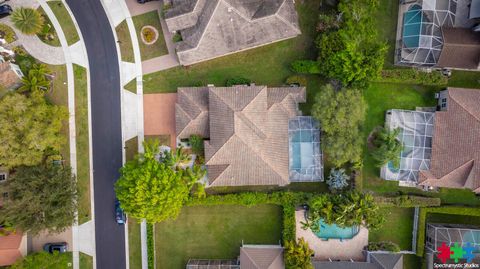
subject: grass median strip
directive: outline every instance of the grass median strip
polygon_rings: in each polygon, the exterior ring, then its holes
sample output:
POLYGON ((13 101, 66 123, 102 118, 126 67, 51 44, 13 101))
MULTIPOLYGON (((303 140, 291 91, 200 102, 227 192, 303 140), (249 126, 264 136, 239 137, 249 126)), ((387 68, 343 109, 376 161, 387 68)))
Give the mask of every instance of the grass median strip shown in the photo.
POLYGON ((75 113, 77 161, 77 179, 79 190, 79 202, 78 211, 79 223, 81 224, 91 219, 90 190, 90 173, 89 140, 88 109, 87 80, 86 69, 78 65, 74 65, 75 89, 75 113))
POLYGON ((134 63, 134 58, 132 41, 130 35, 130 34, 126 20, 123 20, 115 29, 117 34, 118 42, 120 47, 121 57, 122 61, 130 62, 134 63))
POLYGON ((47 3, 52 10, 60 24, 62 28, 62 30, 67 40, 68 45, 71 45, 79 41, 79 36, 76 29, 75 25, 69 13, 66 8, 62 2, 63 1, 48 1, 47 3))
POLYGON ((93 258, 90 256, 81 252, 80 253, 80 269, 93 269, 93 258))
POLYGON ((141 249, 140 226, 140 222, 135 219, 131 218, 128 218, 128 227, 129 249, 129 265, 131 269, 141 269, 142 267, 141 249))

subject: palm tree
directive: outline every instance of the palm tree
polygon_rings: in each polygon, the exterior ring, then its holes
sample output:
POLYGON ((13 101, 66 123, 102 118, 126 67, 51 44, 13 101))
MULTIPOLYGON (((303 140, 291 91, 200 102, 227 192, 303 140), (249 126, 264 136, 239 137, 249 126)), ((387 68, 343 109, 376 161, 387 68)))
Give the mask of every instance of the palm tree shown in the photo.
POLYGON ((18 29, 23 33, 29 35, 33 35, 38 33, 42 30, 44 23, 44 18, 36 9, 28 8, 21 7, 14 10, 11 16, 11 19, 17 29, 18 29))
POLYGON ((31 70, 32 71, 29 71, 28 75, 23 77, 21 80, 22 84, 17 91, 22 92, 34 92, 47 91, 49 87, 50 83, 48 80, 46 80, 44 75, 38 75, 35 71, 31 70))
POLYGON ((181 167, 189 163, 191 159, 189 155, 185 154, 182 147, 177 148, 179 149, 173 149, 168 152, 168 151, 163 152, 163 156, 161 159, 162 162, 173 168, 181 167))
POLYGON ((397 128, 391 131, 383 127, 377 134, 377 136, 374 142, 376 149, 372 153, 372 157, 378 162, 378 166, 382 166, 387 164, 391 161, 394 167, 399 167, 400 163, 400 155, 403 149, 403 145, 397 138, 400 133, 400 128, 397 128))

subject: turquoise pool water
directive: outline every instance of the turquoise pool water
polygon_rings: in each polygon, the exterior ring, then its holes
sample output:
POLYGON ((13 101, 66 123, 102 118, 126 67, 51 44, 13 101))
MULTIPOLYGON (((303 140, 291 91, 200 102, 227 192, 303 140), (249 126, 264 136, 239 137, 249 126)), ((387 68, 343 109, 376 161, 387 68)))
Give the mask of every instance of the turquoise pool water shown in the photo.
POLYGON ((319 222, 320 224, 320 231, 317 233, 315 233, 317 237, 324 239, 350 239, 357 235, 359 231, 359 227, 357 226, 341 228, 335 224, 329 225, 324 222, 322 218, 319 222))
POLYGON ((419 41, 421 32, 422 20, 422 11, 420 5, 413 5, 408 11, 404 13, 403 24, 403 41, 404 45, 408 48, 417 47, 419 46, 419 41))

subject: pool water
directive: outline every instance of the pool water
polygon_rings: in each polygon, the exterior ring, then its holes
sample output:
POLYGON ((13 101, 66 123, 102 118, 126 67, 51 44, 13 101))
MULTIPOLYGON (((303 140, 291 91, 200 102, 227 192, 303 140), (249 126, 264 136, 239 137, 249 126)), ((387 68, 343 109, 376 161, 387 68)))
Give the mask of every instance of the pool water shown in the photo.
POLYGON ((408 48, 419 47, 419 41, 421 32, 422 18, 422 8, 418 5, 413 5, 408 11, 404 13, 403 24, 403 41, 404 45, 408 48))
POLYGON ((357 235, 359 231, 359 227, 357 226, 341 228, 335 224, 329 225, 324 222, 322 218, 319 222, 320 226, 320 231, 316 233, 315 233, 317 237, 324 239, 350 239, 357 235))

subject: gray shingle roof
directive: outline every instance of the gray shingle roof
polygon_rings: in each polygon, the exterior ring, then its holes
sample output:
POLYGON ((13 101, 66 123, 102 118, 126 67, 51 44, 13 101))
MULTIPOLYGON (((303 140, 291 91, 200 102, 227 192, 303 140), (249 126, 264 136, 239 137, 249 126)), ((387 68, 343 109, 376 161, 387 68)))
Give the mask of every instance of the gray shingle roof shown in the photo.
POLYGON ((176 108, 177 138, 187 138, 192 134, 200 134, 209 140, 205 141, 205 158, 210 186, 280 185, 285 185, 289 183, 289 159, 288 120, 300 114, 297 108, 297 103, 305 101, 305 88, 301 87, 269 88, 265 86, 237 86, 227 87, 179 88, 176 108))
POLYGON ((181 64, 188 65, 243 50, 294 37, 301 33, 293 0, 178 0, 173 2, 173 8, 166 12, 166 21, 169 31, 180 31, 184 41, 177 43, 177 53, 181 64))
POLYGON ((240 269, 284 269, 285 267, 283 259, 283 248, 280 246, 254 245, 245 245, 240 248, 240 269))
POLYGON ((370 253, 370 262, 363 262, 337 261, 332 261, 334 262, 326 261, 311 261, 315 269, 403 269, 403 257, 401 254, 377 253, 370 253))

